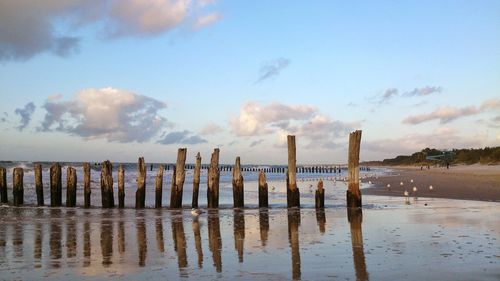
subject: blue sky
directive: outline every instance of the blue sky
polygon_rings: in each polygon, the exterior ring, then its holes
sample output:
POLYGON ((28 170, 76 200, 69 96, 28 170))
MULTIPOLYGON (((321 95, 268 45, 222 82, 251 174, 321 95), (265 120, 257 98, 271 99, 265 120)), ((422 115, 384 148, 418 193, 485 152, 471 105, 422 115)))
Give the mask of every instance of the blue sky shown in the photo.
POLYGON ((0 159, 5 160, 134 161, 141 155, 151 162, 174 161, 177 147, 188 147, 188 160, 199 151, 206 160, 214 147, 221 147, 221 162, 231 163, 238 154, 244 163, 286 163, 285 137, 288 133, 297 135, 298 163, 346 163, 349 130, 363 129, 361 160, 376 160, 417 151, 426 147, 453 148, 494 146, 500 143, 500 1, 258 1, 170 0, 144 1, 133 0, 5 1, 0 1, 0 132, 0 159))

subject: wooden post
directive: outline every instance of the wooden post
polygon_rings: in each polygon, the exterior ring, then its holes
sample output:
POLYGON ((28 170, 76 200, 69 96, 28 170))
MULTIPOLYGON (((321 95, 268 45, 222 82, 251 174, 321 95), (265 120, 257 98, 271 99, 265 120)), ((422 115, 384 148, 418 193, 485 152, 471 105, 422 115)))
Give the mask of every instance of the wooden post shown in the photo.
POLYGON ((6 174, 7 170, 3 167, 0 167, 0 202, 3 203, 8 203, 8 196, 7 185, 6 174))
POLYGON ((268 206, 268 185, 266 181, 266 174, 262 171, 260 171, 259 174, 258 184, 259 204, 259 208, 267 208, 268 206))
POLYGON ((323 181, 321 180, 319 180, 317 187, 317 189, 315 195, 315 207, 318 208, 324 208, 324 195, 323 181))
POLYGON ((118 174, 118 194, 119 204, 119 208, 124 208, 125 190, 124 182, 126 181, 124 179, 125 173, 124 169, 122 165, 119 165, 118 174))
POLYGON ((137 182, 136 201, 135 208, 144 208, 145 206, 145 202, 146 174, 146 170, 144 161, 144 157, 140 157, 138 160, 138 169, 137 182))
POLYGON ((42 168, 41 164, 35 164, 34 166, 35 180, 35 187, 37 198, 37 205, 39 206, 43 206, 44 204, 43 186, 42 175, 42 168))
POLYGON ((362 203, 361 194, 359 187, 359 160, 360 144, 362 132, 361 130, 357 130, 349 134, 349 143, 348 166, 348 189, 346 194, 347 204, 347 208, 358 208, 362 207, 362 203))
POLYGON ((196 161, 193 178, 193 191, 192 204, 192 208, 198 208, 198 202, 199 190, 201 167, 201 157, 199 151, 196 156, 196 161))
POLYGON ((219 161, 219 150, 217 147, 212 154, 211 159, 210 166, 208 167, 207 180, 207 202, 208 208, 218 208, 219 204, 219 183, 220 173, 218 165, 219 161))
POLYGON ((51 195, 51 207, 60 207, 62 204, 62 192, 61 167, 59 163, 56 163, 51 166, 50 171, 50 183, 51 189, 50 187, 51 195))
POLYGON ((72 167, 68 167, 67 170, 67 187, 66 192, 67 190, 66 206, 69 207, 75 207, 76 205, 76 191, 77 179, 76 170, 72 167))
POLYGON ((19 206, 23 205, 24 198, 24 194, 23 179, 24 173, 23 168, 14 168, 13 173, 13 202, 14 206, 19 206))
POLYGON ((233 199, 234 207, 237 208, 243 208, 244 206, 244 180, 241 171, 240 157, 238 156, 236 159, 235 165, 233 169, 233 177, 232 181, 233 191, 233 199))
POLYGON ((296 183, 296 151, 295 136, 291 135, 287 135, 288 149, 288 160, 287 183, 287 205, 290 209, 290 207, 300 207, 300 193, 296 183))
POLYGON ((155 199, 155 207, 157 208, 161 208, 162 206, 162 194, 163 182, 164 166, 162 165, 160 165, 156 176, 156 180, 155 199))
POLYGON ((90 185, 91 179, 90 181, 91 173, 90 163, 87 162, 83 164, 83 169, 84 189, 84 206, 85 208, 89 208, 91 204, 91 189, 90 185))
POLYGON ((176 166, 174 168, 172 176, 171 194, 170 203, 170 208, 182 208, 183 187, 185 179, 185 165, 187 150, 186 148, 179 148, 178 151, 176 166))
POLYGON ((102 207, 105 208, 112 208, 115 206, 114 203, 113 184, 112 171, 112 165, 110 161, 107 160, 101 164, 101 185, 102 207))

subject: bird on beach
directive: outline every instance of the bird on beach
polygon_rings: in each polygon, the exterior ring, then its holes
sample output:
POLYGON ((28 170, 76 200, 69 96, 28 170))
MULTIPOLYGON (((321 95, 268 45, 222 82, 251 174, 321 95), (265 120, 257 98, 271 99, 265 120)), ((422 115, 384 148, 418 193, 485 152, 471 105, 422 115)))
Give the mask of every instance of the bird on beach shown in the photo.
POLYGON ((411 179, 410 182, 413 183, 413 179, 411 179))
POLYGON ((192 208, 191 212, 192 216, 197 217, 202 214, 205 213, 203 210, 192 208))
POLYGON ((391 185, 389 184, 387 184, 387 188, 390 189, 391 185))
POLYGON ((433 190, 433 186, 431 184, 429 187, 429 191, 432 191, 433 190))
POLYGON ((419 199, 417 197, 417 187, 414 186, 413 189, 414 196, 414 200, 415 200, 419 199))
POLYGON ((272 186, 271 190, 274 191, 275 190, 275 186, 272 186))
POLYGON ((406 189, 404 192, 405 200, 406 203, 409 204, 409 193, 406 189))
POLYGON ((400 185, 401 186, 405 185, 404 184, 401 180, 400 185))

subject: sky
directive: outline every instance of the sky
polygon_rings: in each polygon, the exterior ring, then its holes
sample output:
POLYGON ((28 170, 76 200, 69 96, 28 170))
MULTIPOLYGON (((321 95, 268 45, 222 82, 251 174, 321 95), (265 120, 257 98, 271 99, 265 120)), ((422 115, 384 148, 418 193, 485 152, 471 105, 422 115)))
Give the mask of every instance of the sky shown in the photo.
POLYGON ((233 163, 236 156, 241 156, 242 163, 286 164, 286 135, 296 135, 298 163, 347 163, 348 133, 362 129, 361 160, 380 160, 419 151, 427 147, 442 149, 500 146, 500 1, 278 1, 198 0, 0 0, 0 160, 53 161, 95 161, 135 162, 141 155, 149 162, 175 162, 178 147, 188 147, 188 162, 193 162, 198 151, 206 163, 215 147, 221 148, 221 163, 233 163))

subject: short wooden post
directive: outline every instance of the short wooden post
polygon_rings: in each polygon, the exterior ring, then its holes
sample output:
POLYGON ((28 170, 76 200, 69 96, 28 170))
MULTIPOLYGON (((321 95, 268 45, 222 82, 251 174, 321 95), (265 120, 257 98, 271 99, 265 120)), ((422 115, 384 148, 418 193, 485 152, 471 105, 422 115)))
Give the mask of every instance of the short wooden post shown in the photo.
POLYGON ((290 209, 290 207, 300 207, 300 193, 296 183, 296 151, 295 136, 291 135, 287 135, 288 149, 288 160, 287 183, 287 205, 290 209))
POLYGON ((161 208, 162 206, 162 194, 163 182, 164 166, 160 164, 156 177, 155 197, 155 207, 157 208, 161 208))
POLYGON ((36 164, 34 165, 35 183, 35 187, 37 198, 37 205, 39 206, 43 206, 44 204, 43 186, 42 175, 42 168, 41 164, 36 164))
POLYGON ((140 157, 138 160, 138 169, 137 182, 136 201, 135 208, 144 208, 145 206, 145 202, 146 174, 146 170, 144 161, 144 157, 140 157))
POLYGON ((69 207, 75 207, 76 205, 76 191, 77 179, 76 170, 72 167, 68 167, 67 170, 67 177, 66 202, 66 206, 69 207))
POLYGON ((237 208, 243 208, 244 206, 244 181, 243 177, 241 173, 241 167, 240 158, 239 155, 236 159, 235 165, 233 169, 233 177, 232 181, 233 193, 233 199, 234 207, 237 208))
POLYGON ((87 162, 83 164, 83 170, 84 190, 84 206, 85 208, 89 208, 91 204, 91 188, 90 184, 91 180, 90 181, 91 173, 90 163, 87 162))
POLYGON ((113 184, 112 171, 112 165, 110 161, 107 160, 101 164, 101 185, 102 207, 105 208, 112 208, 115 206, 114 203, 113 184))
POLYGON ((0 202, 3 203, 8 203, 8 197, 7 184, 6 175, 7 171, 4 167, 0 167, 0 202))
POLYGON ((199 151, 196 156, 196 162, 194 170, 193 181, 193 191, 192 204, 192 208, 198 208, 198 203, 199 189, 201 169, 201 157, 199 151))
POLYGON ((118 174, 118 194, 119 204, 119 208, 124 208, 125 191, 125 187, 124 185, 125 181, 124 176, 125 178, 125 171, 122 165, 119 165, 118 174))
POLYGON ((315 195, 315 207, 318 208, 324 208, 324 197, 325 197, 323 185, 324 185, 322 180, 319 180, 317 187, 317 189, 315 195))
POLYGON ((357 130, 349 134, 349 143, 348 166, 348 189, 346 193, 347 205, 348 208, 358 208, 362 207, 362 203, 361 194, 359 187, 359 162, 360 144, 362 132, 361 130, 357 130))
POLYGON ((219 161, 219 150, 217 147, 212 154, 211 159, 210 166, 208 167, 207 180, 207 202, 208 208, 218 208, 219 204, 219 185, 220 173, 218 165, 219 161))
POLYGON ((56 163, 51 166, 50 171, 50 180, 51 202, 51 207, 58 207, 62 206, 62 182, 61 167, 59 163, 56 163))
POLYGON ((268 206, 268 185, 266 181, 266 174, 262 171, 259 172, 258 185, 259 203, 259 207, 262 208, 267 208, 268 206))
POLYGON ((178 148, 177 162, 172 175, 171 195, 170 202, 170 208, 182 208, 183 187, 185 179, 185 165, 187 150, 186 148, 178 148))
POLYGON ((24 194, 23 179, 24 173, 23 168, 14 168, 13 173, 13 202, 14 206, 19 206, 23 205, 24 198, 24 194))

